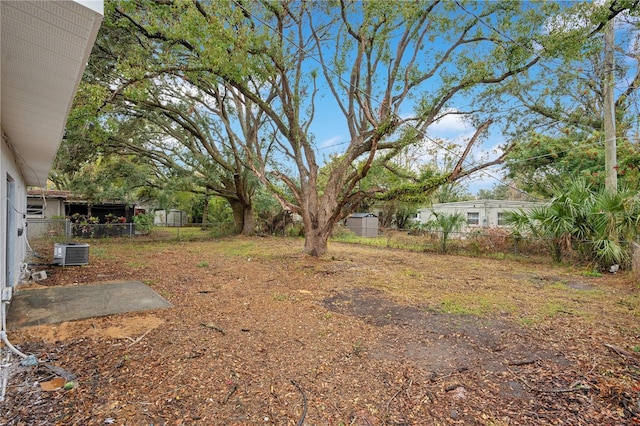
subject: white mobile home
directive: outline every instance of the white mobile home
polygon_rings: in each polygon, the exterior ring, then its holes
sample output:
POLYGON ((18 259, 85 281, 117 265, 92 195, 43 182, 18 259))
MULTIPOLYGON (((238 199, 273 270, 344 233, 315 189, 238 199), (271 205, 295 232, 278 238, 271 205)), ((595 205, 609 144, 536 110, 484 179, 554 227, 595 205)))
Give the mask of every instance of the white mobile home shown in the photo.
POLYGON ((477 227, 498 227, 505 226, 506 213, 511 212, 516 212, 521 209, 526 211, 534 207, 545 205, 544 203, 520 201, 496 200, 472 200, 467 201, 433 204, 433 207, 419 209, 418 218, 419 222, 425 223, 433 219, 433 212, 441 213, 454 214, 457 212, 462 213, 466 219, 468 227, 472 228, 477 227))

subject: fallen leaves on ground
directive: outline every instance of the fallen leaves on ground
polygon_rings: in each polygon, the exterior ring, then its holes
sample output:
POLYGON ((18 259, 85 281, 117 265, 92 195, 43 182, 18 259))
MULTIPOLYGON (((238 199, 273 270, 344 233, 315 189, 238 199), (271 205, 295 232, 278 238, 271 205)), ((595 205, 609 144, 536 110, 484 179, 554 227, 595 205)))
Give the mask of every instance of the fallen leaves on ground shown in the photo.
POLYGON ((93 241, 89 266, 51 269, 42 285, 50 286, 125 280, 141 280, 171 302, 174 308, 14 330, 9 335, 23 352, 35 355, 41 363, 31 367, 13 363, 0 423, 7 425, 300 425, 559 425, 638 424, 640 410, 639 364, 634 349, 638 347, 638 291, 625 274, 597 278, 581 276, 577 270, 539 263, 449 256, 331 243, 329 257, 317 259, 300 255, 301 239, 238 238, 203 242, 93 241), (53 365, 74 375, 72 388, 44 392, 39 385, 60 376, 43 364, 53 365))

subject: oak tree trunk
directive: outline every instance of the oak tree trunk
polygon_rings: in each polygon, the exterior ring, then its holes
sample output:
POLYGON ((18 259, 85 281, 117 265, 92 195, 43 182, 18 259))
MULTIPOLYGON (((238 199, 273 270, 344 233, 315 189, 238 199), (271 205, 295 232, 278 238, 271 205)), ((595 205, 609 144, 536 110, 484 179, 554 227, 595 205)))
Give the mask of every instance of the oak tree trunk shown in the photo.
POLYGON ((253 235, 255 232, 255 220, 252 205, 243 203, 235 200, 229 200, 233 212, 234 222, 234 231, 236 234, 249 235, 253 235))
POLYGON ((243 221, 242 234, 245 235, 255 235, 255 219, 253 209, 251 204, 244 206, 243 211, 244 217, 243 221))
POLYGON ((304 253, 308 255, 316 257, 320 257, 326 254, 328 246, 328 239, 331 232, 325 229, 317 227, 313 229, 308 228, 307 229, 305 225, 305 238, 304 253))
POLYGON ((202 218, 201 230, 206 230, 208 227, 208 219, 209 201, 209 197, 210 196, 206 195, 204 200, 204 204, 202 218))

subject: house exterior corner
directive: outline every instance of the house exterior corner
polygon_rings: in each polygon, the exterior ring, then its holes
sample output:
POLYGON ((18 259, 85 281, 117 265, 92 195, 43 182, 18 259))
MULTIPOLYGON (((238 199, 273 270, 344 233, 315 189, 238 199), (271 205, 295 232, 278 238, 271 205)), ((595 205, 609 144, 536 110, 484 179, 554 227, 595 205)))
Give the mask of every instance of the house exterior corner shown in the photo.
POLYGON ((103 0, 29 2, 9 0, 0 2, 0 256, 0 286, 3 296, 3 316, 5 311, 6 288, 14 287, 20 280, 20 266, 25 260, 26 253, 27 187, 45 183, 63 136, 67 117, 102 20, 103 0))

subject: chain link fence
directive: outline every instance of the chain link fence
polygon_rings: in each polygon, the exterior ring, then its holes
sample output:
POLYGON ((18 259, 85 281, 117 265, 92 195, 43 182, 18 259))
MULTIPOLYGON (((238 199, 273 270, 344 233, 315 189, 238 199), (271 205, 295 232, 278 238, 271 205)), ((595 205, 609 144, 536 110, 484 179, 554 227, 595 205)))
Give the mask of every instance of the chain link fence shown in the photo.
POLYGON ((528 256, 547 255, 549 251, 549 242, 541 239, 517 237, 511 234, 508 230, 501 228, 488 228, 465 232, 419 231, 416 230, 402 231, 391 229, 386 229, 381 232, 386 241, 386 246, 397 248, 409 248, 426 252, 468 255, 483 255, 494 256, 499 255, 504 256, 511 255, 528 256))
POLYGON ((118 223, 100 224, 74 223, 67 219, 56 220, 50 219, 27 218, 27 234, 29 239, 41 239, 45 238, 58 239, 118 237, 126 236, 130 237, 134 236, 136 232, 134 223, 118 223))
MULTIPOLYGON (((377 238, 353 238, 353 234, 345 230, 334 232, 334 238, 340 241, 360 243, 434 253, 495 257, 503 258, 510 257, 533 257, 556 258, 560 249, 563 261, 579 264, 589 264, 581 250, 590 241, 566 241, 560 242, 549 239, 516 236, 504 228, 483 228, 468 232, 451 232, 446 234, 441 231, 412 231, 392 229, 383 229, 377 238)), ((136 235, 135 223, 88 224, 74 223, 68 220, 36 219, 30 218, 27 222, 27 234, 30 239, 45 239, 61 241, 79 238, 131 237, 136 235)), ((169 237, 191 238, 206 232, 209 237, 224 236, 233 234, 234 227, 232 223, 208 223, 204 232, 199 225, 174 228, 174 232, 168 233, 169 237)), ((640 279, 640 242, 631 241, 620 243, 629 256, 628 264, 619 265, 625 269, 633 269, 636 278, 640 279)), ((172 229, 162 226, 155 228, 154 234, 162 229, 167 230, 172 229)))
POLYGON ((196 236, 205 237, 228 236, 234 233, 235 228, 233 223, 225 222, 211 222, 205 225, 199 224, 156 225, 144 223, 119 223, 97 224, 82 222, 74 222, 68 219, 53 219, 27 218, 27 235, 30 240, 46 240, 67 241, 75 238, 84 239, 118 237, 130 237, 144 235, 150 235, 154 238, 190 238, 196 236))
MULTIPOLYGON (((469 232, 457 232, 427 231, 384 229, 378 237, 368 242, 366 238, 358 238, 357 242, 374 245, 382 245, 392 248, 402 248, 433 253, 442 253, 458 255, 480 256, 504 258, 531 257, 549 258, 579 265, 597 265, 593 255, 593 247, 594 241, 578 241, 570 239, 559 239, 527 237, 513 235, 507 228, 480 228, 469 232)), ((628 257, 624 264, 618 265, 604 265, 607 269, 611 266, 619 267, 627 270, 633 268, 640 276, 640 244, 629 241, 619 241, 620 245, 628 257)), ((348 241, 352 238, 346 237, 339 240, 348 241)))
POLYGON ((67 219, 62 219, 58 220, 54 219, 28 218, 27 221, 27 235, 29 239, 56 238, 64 238, 68 239, 72 238, 72 231, 71 222, 67 219))

